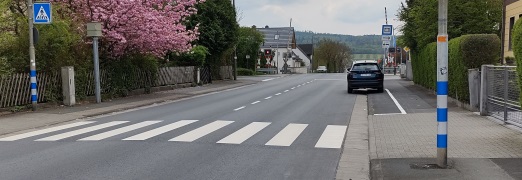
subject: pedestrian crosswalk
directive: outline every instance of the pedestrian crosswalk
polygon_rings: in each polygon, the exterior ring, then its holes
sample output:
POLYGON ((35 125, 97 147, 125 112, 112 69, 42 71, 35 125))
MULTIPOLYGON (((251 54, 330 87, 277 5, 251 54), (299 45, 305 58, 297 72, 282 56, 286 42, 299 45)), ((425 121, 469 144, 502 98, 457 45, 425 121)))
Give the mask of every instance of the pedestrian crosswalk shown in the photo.
POLYGON ((166 136, 168 132, 173 133, 178 129, 183 128, 183 131, 176 136, 171 136, 168 142, 192 142, 205 137, 212 137, 212 133, 221 130, 221 134, 226 130, 235 129, 215 143, 222 144, 242 144, 260 134, 267 138, 267 133, 270 133, 264 144, 266 146, 274 146, 285 147, 292 146, 300 136, 307 133, 317 135, 315 138, 308 138, 313 140, 315 144, 315 148, 321 148, 336 149, 341 148, 347 130, 347 126, 341 125, 327 125, 319 136, 319 131, 313 131, 311 125, 290 123, 285 126, 277 123, 267 122, 252 122, 248 124, 238 124, 230 128, 224 128, 240 122, 223 120, 219 120, 208 123, 199 122, 198 120, 182 120, 170 123, 160 120, 152 120, 148 121, 135 122, 123 121, 114 121, 104 122, 88 121, 78 122, 24 133, 0 138, 0 142, 5 142, 25 140, 42 141, 46 142, 51 141, 68 141, 72 140, 80 142, 90 141, 91 142, 117 138, 123 141, 144 141, 155 137, 166 136), (277 128, 275 129, 267 130, 270 128, 277 128), (148 129, 144 131, 140 129, 148 129))

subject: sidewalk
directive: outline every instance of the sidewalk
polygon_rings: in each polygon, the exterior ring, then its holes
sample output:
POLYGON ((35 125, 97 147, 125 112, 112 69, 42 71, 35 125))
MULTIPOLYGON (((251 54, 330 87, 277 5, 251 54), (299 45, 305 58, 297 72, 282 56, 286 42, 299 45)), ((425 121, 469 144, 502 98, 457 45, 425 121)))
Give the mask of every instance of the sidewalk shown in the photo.
POLYGON ((425 166, 436 164, 436 143, 437 125, 435 112, 424 112, 401 115, 376 116, 372 115, 368 116, 369 126, 369 143, 371 174, 371 179, 468 179, 472 180, 479 179, 522 179, 522 131, 515 129, 509 128, 493 120, 459 108, 450 108, 448 122, 449 126, 448 133, 448 163, 451 167, 447 169, 437 169, 432 166, 425 166))
POLYGON ((132 96, 111 100, 97 104, 83 104, 70 107, 56 107, 44 109, 41 109, 35 112, 24 112, 0 116, 0 135, 10 134, 10 133, 44 127, 77 120, 80 119, 132 109, 152 105, 156 105, 160 103, 170 102, 182 99, 230 89, 237 88, 254 84, 260 81, 247 79, 239 79, 236 81, 227 80, 221 81, 215 81, 211 84, 195 87, 177 89, 166 91, 162 91, 150 94, 145 94, 136 96, 132 96))

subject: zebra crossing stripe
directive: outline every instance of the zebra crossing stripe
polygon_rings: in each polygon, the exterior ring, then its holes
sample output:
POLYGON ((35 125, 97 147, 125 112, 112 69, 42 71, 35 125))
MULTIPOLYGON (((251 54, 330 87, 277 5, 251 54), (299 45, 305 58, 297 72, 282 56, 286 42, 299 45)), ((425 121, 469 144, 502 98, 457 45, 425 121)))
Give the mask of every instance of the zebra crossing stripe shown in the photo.
POLYGON ((57 131, 71 128, 88 124, 94 123, 96 121, 85 121, 81 122, 78 122, 64 125, 53 127, 35 131, 25 133, 7 137, 3 138, 0 139, 0 141, 13 141, 27 138, 35 136, 57 131))
POLYGON ((290 146, 304 130, 308 125, 309 124, 289 124, 275 136, 264 145, 273 146, 290 146))
POLYGON ((142 122, 124 127, 110 131, 95 135, 91 136, 78 140, 79 141, 95 141, 104 139, 128 132, 134 130, 148 126, 154 124, 161 122, 162 121, 146 121, 142 122))
POLYGON ((197 120, 182 120, 158 128, 148 131, 141 133, 124 139, 122 140, 129 141, 140 141, 148 139, 173 130, 187 125, 199 121, 197 120))
POLYGON ((335 125, 328 125, 326 128, 318 141, 315 146, 317 148, 341 148, 345 135, 347 128, 347 126, 335 125))
POLYGON ((98 130, 114 126, 125 123, 129 122, 127 121, 113 121, 106 123, 97 125, 90 127, 85 128, 73 131, 60 134, 44 138, 36 140, 34 141, 55 141, 71 137, 82 134, 98 130))
POLYGON ((196 129, 176 137, 168 141, 188 142, 191 142, 196 140, 219 129, 228 125, 234 122, 235 121, 224 121, 218 120, 196 129))
POLYGON ((230 144, 240 144, 242 143, 260 131, 272 123, 268 122, 253 122, 230 135, 217 142, 217 143, 230 144))

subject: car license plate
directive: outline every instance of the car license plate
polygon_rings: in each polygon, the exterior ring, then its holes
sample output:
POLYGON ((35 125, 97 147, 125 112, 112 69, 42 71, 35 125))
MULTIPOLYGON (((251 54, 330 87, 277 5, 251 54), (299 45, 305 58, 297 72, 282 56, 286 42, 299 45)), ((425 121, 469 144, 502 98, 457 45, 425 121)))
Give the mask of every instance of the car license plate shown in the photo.
POLYGON ((371 76, 371 74, 361 74, 362 77, 367 77, 371 76))

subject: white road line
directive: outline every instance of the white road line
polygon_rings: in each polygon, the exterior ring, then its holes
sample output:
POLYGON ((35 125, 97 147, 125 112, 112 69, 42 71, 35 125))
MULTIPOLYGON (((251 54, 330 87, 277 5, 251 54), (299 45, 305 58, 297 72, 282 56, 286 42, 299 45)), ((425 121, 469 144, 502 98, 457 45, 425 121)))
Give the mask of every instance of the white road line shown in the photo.
POLYGON ((262 102, 260 101, 256 101, 250 104, 252 104, 252 105, 262 102))
POLYGON ((187 125, 199 121, 197 120, 181 120, 155 129, 138 134, 124 139, 122 140, 138 141, 145 140, 159 135, 187 125))
POLYGON ((260 131, 272 123, 268 122, 253 122, 248 125, 233 133, 217 142, 217 143, 230 144, 240 144, 242 143, 260 131))
POLYGON ((273 78, 269 78, 271 79, 267 79, 261 80, 264 82, 270 81, 275 79, 273 78))
POLYGON ((276 93, 278 94, 274 94, 277 96, 281 95, 283 93, 276 93))
POLYGON ((293 90, 297 87, 293 87, 291 89, 293 90))
POLYGON ((196 129, 176 137, 168 141, 190 142, 191 142, 200 138, 217 130, 230 124, 234 122, 235 121, 224 121, 218 120, 196 129))
POLYGON ((285 90, 284 92, 289 92, 289 90, 285 90))
POLYGON ((388 114, 374 114, 374 116, 383 116, 396 115, 402 115, 402 113, 390 113, 388 114))
POLYGON ((309 84, 311 82, 306 82, 306 84, 309 84))
POLYGON ((146 121, 138 123, 135 124, 120 128, 110 131, 95 135, 80 139, 77 141, 96 141, 105 139, 111 137, 128 132, 134 130, 141 128, 158 123, 163 121, 146 121))
POLYGON ((289 124, 269 141, 264 145, 273 146, 290 146, 304 130, 308 125, 309 124, 289 124))
POLYGON ((387 92, 394 102, 401 112, 403 114, 407 114, 406 112, 399 103, 396 99, 387 88, 386 90, 387 92))
POLYGON ((316 79, 314 80, 325 81, 334 81, 345 80, 343 79, 316 79))
POLYGON ((246 108, 246 106, 244 106, 234 109, 234 111, 238 111, 242 109, 246 108))
POLYGON ((271 99, 273 97, 271 96, 264 98, 266 100, 271 99))
POLYGON ((326 128, 318 141, 315 146, 317 148, 341 148, 345 135, 347 127, 348 126, 334 125, 328 125, 326 128))
POLYGON ((0 139, 0 141, 13 141, 31 137, 44 134, 61 130, 71 128, 88 124, 96 122, 94 121, 84 121, 82 122, 78 122, 64 125, 53 127, 35 131, 25 133, 7 137, 3 138, 0 139))
POLYGON ((129 122, 127 121, 113 121, 111 122, 110 122, 93 126, 77 130, 60 134, 44 138, 36 140, 34 141, 55 141, 83 134, 94 131, 110 127, 125 123, 129 122))
POLYGON ((299 85, 296 87, 301 87, 303 85, 299 85))

